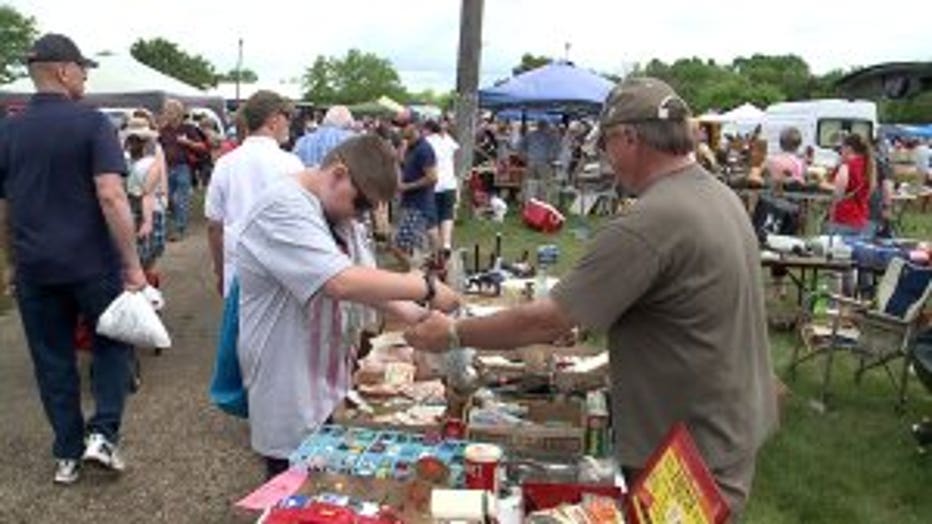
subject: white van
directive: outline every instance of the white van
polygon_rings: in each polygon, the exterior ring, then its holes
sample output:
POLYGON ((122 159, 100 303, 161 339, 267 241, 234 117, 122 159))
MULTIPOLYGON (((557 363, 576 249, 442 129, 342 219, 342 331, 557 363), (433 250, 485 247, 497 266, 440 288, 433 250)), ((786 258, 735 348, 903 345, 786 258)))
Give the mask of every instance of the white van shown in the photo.
POLYGON ((798 153, 803 153, 810 145, 814 151, 814 165, 833 167, 840 161, 835 150, 846 133, 856 133, 870 140, 874 139, 877 128, 877 108, 875 102, 858 100, 823 99, 772 104, 766 109, 763 122, 762 133, 768 144, 768 153, 780 152, 779 137, 782 130, 788 127, 795 127, 801 132, 802 142, 798 153))

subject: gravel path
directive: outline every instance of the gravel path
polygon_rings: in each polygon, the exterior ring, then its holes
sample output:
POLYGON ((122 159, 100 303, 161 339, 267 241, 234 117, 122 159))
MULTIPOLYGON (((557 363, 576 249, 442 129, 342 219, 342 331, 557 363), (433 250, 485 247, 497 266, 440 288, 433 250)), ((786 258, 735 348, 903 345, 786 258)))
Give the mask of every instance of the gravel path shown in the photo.
MULTIPOLYGON (((0 317, 0 507, 0 523, 185 523, 250 522, 232 511, 232 503, 263 481, 263 465, 249 450, 247 424, 223 414, 211 406, 206 392, 212 369, 216 333, 221 303, 214 293, 203 227, 199 223, 184 242, 170 244, 161 264, 168 306, 164 317, 175 346, 157 358, 150 350, 140 352, 144 380, 141 391, 130 398, 124 418, 122 448, 129 469, 118 479, 86 468, 78 485, 63 487, 52 485, 51 430, 43 414, 19 318, 14 310, 0 317)), ((85 412, 89 414, 88 395, 85 383, 85 412)), ((85 378, 88 362, 82 361, 85 378)))

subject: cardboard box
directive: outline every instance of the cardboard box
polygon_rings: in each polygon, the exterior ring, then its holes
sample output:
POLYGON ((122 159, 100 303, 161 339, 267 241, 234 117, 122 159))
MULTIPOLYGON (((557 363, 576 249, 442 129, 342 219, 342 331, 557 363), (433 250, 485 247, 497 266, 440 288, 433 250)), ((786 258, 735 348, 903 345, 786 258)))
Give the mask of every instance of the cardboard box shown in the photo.
POLYGON ((522 399, 515 402, 527 407, 528 413, 525 418, 533 424, 518 426, 501 426, 469 424, 467 430, 468 440, 500 444, 510 453, 532 457, 563 457, 583 454, 585 442, 585 410, 584 403, 578 399, 553 400, 545 399, 522 399))

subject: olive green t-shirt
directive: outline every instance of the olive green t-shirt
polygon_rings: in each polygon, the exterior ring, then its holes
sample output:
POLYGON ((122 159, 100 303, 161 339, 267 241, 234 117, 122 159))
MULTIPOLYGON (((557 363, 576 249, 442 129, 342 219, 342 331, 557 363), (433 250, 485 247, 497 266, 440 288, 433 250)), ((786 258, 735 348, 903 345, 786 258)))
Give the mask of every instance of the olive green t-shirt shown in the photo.
POLYGON ((674 423, 685 422, 705 461, 711 468, 724 467, 753 455, 777 423, 775 392, 767 336, 758 245, 745 209, 733 192, 695 164, 655 181, 628 210, 600 230, 577 265, 552 291, 552 298, 577 322, 594 330, 607 331, 612 385, 612 410, 617 452, 623 465, 641 468, 674 423))

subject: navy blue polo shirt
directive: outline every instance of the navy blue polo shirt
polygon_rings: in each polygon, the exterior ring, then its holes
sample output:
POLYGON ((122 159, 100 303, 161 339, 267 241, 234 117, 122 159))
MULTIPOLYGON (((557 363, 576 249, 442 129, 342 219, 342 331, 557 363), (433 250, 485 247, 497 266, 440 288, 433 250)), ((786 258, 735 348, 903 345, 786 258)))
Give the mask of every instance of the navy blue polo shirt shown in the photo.
MULTIPOLYGON (((413 183, 425 177, 428 169, 436 166, 436 158, 432 146, 423 138, 419 138, 407 151, 404 159, 402 177, 404 183, 413 183)), ((428 214, 432 212, 434 204, 434 186, 428 186, 412 191, 405 191, 402 196, 401 203, 402 207, 419 209, 428 214)))
POLYGON ((59 94, 40 93, 33 96, 25 111, 4 121, 0 129, 0 198, 6 199, 13 231, 13 243, 18 277, 40 284, 56 284, 74 282, 119 271, 121 264, 98 202, 94 180, 97 175, 111 173, 125 175, 126 164, 116 130, 105 115, 95 109, 81 105, 59 94))

